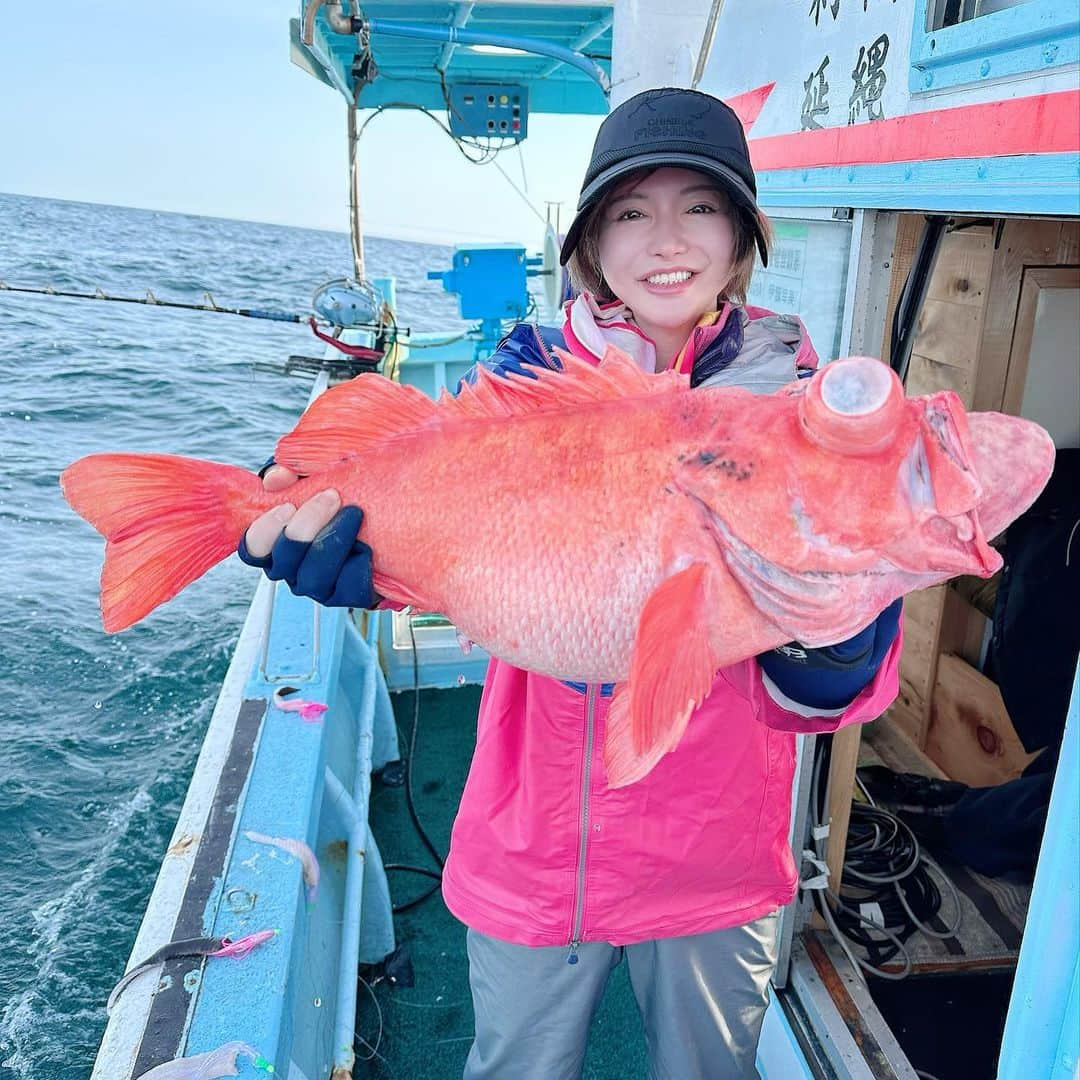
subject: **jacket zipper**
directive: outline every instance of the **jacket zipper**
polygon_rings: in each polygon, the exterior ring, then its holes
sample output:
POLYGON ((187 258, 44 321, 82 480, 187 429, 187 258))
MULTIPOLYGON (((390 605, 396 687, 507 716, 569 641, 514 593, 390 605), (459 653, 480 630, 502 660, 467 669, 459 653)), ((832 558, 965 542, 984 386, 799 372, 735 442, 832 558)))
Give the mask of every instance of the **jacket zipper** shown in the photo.
POLYGON ((543 340, 535 323, 529 324, 538 345, 546 367, 558 370, 557 366, 554 362, 554 355, 549 349, 543 340))
POLYGON ((589 791, 594 733, 594 728, 597 688, 596 684, 588 684, 586 691, 586 725, 585 758, 583 778, 581 822, 577 876, 571 935, 567 963, 576 964, 578 960, 577 950, 581 942, 581 934, 589 821, 589 791))

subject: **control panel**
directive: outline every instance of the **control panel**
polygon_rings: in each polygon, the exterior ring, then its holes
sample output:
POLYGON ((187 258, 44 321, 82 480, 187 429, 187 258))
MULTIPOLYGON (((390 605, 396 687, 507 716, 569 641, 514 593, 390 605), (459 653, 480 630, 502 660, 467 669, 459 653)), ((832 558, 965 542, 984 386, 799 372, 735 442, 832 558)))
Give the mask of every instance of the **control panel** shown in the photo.
POLYGON ((456 136, 501 138, 522 141, 527 134, 528 100, 527 88, 523 85, 507 84, 458 83, 449 87, 449 116, 451 133, 456 136))

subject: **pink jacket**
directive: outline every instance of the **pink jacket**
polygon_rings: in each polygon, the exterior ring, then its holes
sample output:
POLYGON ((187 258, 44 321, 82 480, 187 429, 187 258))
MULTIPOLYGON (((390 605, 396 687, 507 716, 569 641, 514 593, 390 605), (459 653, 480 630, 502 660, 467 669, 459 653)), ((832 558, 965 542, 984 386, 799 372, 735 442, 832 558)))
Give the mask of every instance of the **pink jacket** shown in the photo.
MULTIPOLYGON (((711 693, 691 718, 682 742, 641 781, 619 789, 608 789, 603 764, 605 721, 610 700, 596 684, 582 689, 491 660, 479 709, 476 749, 453 830, 442 886, 446 905, 464 924, 500 939, 526 945, 569 945, 595 939, 619 945, 748 923, 790 902, 797 891, 798 869, 788 840, 797 733, 825 732, 878 717, 898 694, 899 635, 873 680, 839 716, 805 716, 781 706, 771 695, 753 658, 718 672, 711 693)), ((575 352, 596 359, 576 336, 566 335, 575 352)), ((792 366, 804 347, 813 355, 806 339, 792 353, 792 366)))

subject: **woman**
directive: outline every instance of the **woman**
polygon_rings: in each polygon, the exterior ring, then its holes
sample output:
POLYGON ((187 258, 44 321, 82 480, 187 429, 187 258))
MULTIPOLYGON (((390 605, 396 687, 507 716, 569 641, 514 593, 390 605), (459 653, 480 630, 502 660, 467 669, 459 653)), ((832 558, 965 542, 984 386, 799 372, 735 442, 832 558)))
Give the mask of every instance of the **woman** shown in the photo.
MULTIPOLYGON (((898 602, 852 640, 821 650, 790 646, 720 671, 681 742, 643 780, 622 788, 607 788, 601 751, 611 686, 567 684, 492 660, 481 699, 475 755, 454 827, 442 884, 446 905, 466 924, 477 1034, 464 1071, 467 1079, 578 1077, 589 1024, 613 967, 625 956, 644 1026, 653 1076, 680 1079, 755 1076, 756 1050, 775 961, 777 911, 797 893, 798 873, 788 840, 796 732, 825 732, 878 716, 898 692, 898 602)), ((561 254, 582 294, 566 306, 562 331, 518 325, 486 364, 501 374, 529 375, 530 365, 558 367, 552 344, 596 362, 609 342, 624 348, 646 371, 685 371, 693 386, 727 384, 767 393, 814 369, 817 360, 800 321, 743 304, 756 253, 767 262, 770 228, 756 204, 756 185, 741 124, 729 106, 704 93, 668 88, 639 93, 613 111, 600 127, 577 211, 561 254)), ((251 525, 241 556, 320 601, 371 607, 371 551, 356 540, 361 514, 327 491, 296 510, 280 508, 251 525)), ((296 477, 277 466, 264 477, 267 488, 280 491, 296 477)))

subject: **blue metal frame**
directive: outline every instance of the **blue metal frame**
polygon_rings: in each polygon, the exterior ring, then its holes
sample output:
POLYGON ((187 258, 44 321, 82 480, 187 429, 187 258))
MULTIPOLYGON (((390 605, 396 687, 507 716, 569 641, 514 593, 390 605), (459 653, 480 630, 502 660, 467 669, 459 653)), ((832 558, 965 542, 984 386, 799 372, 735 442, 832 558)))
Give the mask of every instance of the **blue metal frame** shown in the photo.
POLYGON ((366 25, 374 39, 379 36, 400 37, 437 42, 441 44, 455 44, 491 46, 522 51, 556 60, 581 71, 598 85, 606 95, 610 89, 610 79, 605 71, 594 62, 576 51, 542 39, 520 35, 472 32, 453 26, 424 26, 392 20, 368 19, 366 25))
MULTIPOLYGON (((242 960, 213 960, 191 975, 194 1004, 189 1021, 184 1055, 193 1056, 239 1038, 253 1045, 283 1075, 293 1062, 308 1075, 327 1075, 326 1062, 344 1070, 352 1067, 358 963, 377 963, 395 949, 390 890, 378 846, 367 819, 372 772, 398 756, 396 725, 380 658, 399 689, 413 686, 412 657, 393 653, 390 611, 370 613, 362 635, 346 609, 323 607, 291 593, 283 583, 261 585, 274 591, 262 648, 253 661, 243 694, 245 702, 267 703, 247 784, 238 802, 239 812, 224 875, 215 882, 205 909, 203 933, 236 939, 261 929, 278 929, 277 935, 242 960), (246 837, 248 831, 304 841, 319 859, 320 881, 314 904, 307 902, 301 863, 296 857, 246 837), (273 707, 273 690, 286 684, 299 688, 301 697, 329 705, 318 723, 273 707)), ((441 335, 415 335, 433 347, 402 358, 401 379, 433 394, 456 381, 473 362, 476 345, 469 334, 438 345, 441 335)), ((453 686, 482 681, 488 658, 479 648, 466 658, 455 643, 422 655, 421 685, 453 686)), ((393 279, 377 278, 373 284, 392 303, 393 279)), ((240 1060, 241 1075, 258 1075, 249 1062, 240 1060)), ((361 340, 365 332, 347 331, 346 338, 361 340)))
POLYGON ((1080 216, 1080 155, 1073 153, 902 162, 762 171, 757 174, 759 200, 763 206, 827 206, 982 213, 1016 213, 1061 216, 1080 216))
POLYGON ((756 1065, 762 1080, 813 1080, 814 1074, 807 1063, 805 1054, 792 1028, 785 1011, 778 998, 776 988, 769 986, 770 1001, 763 1022, 756 1060, 756 1065))
POLYGON ((345 609, 322 609, 277 583, 265 653, 255 663, 244 692, 245 699, 268 701, 248 784, 242 795, 232 849, 224 876, 216 884, 205 912, 205 932, 237 938, 261 929, 277 928, 277 936, 241 960, 215 960, 205 965, 187 1036, 187 1057, 241 1037, 259 1050, 283 1076, 292 1061, 304 1069, 352 1068, 358 962, 377 962, 394 949, 390 897, 379 851, 367 821, 370 772, 398 756, 393 712, 379 666, 375 638, 362 639, 345 609), (299 859, 245 837, 248 830, 305 841, 320 860, 320 882, 314 903, 308 903, 299 859), (315 724, 272 707, 273 690, 284 683, 299 687, 304 698, 329 704, 329 710, 315 724))
POLYGON ((910 54, 909 89, 914 93, 973 84, 1003 77, 1011 77, 1075 63, 1080 59, 1080 9, 1075 0, 1036 0, 935 31, 926 31, 930 0, 916 0, 910 54))
POLYGON ((1074 1080, 1080 1061, 1080 671, 1076 677, 1033 888, 1004 1034, 998 1069, 999 1080, 1023 1080, 1034 1076, 1048 1080, 1074 1080))
POLYGON ((420 107, 440 111, 448 107, 443 86, 459 82, 526 85, 530 113, 605 114, 608 110, 606 92, 609 81, 613 13, 610 1, 586 5, 543 5, 488 3, 394 3, 372 0, 359 5, 353 0, 344 6, 351 15, 361 10, 371 24, 370 47, 377 68, 374 81, 362 87, 356 100, 352 67, 357 48, 357 37, 332 32, 321 9, 315 16, 312 45, 306 47, 300 39, 303 17, 313 0, 301 0, 299 19, 292 20, 293 61, 361 107, 420 107), (519 54, 488 54, 467 47, 480 43, 538 50, 519 54), (584 50, 602 58, 593 60, 584 50))

